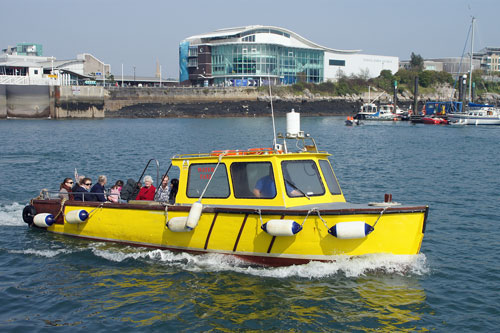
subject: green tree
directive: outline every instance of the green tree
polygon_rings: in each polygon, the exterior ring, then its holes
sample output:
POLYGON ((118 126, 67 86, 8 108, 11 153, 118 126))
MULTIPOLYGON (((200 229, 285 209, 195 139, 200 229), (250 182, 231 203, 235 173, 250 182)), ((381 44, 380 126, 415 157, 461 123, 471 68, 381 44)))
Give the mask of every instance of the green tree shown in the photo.
POLYGON ((412 70, 421 71, 424 69, 424 61, 421 55, 418 54, 418 55, 413 52, 411 53, 410 62, 410 67, 412 70))

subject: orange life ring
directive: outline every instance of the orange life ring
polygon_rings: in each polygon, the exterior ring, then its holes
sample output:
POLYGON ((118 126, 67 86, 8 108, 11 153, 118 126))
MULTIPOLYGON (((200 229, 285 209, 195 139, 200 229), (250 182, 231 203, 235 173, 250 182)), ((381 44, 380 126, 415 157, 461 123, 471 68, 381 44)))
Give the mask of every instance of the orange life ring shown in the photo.
POLYGON ((250 148, 249 150, 248 148, 248 153, 251 154, 268 154, 272 152, 274 150, 271 148, 250 148))

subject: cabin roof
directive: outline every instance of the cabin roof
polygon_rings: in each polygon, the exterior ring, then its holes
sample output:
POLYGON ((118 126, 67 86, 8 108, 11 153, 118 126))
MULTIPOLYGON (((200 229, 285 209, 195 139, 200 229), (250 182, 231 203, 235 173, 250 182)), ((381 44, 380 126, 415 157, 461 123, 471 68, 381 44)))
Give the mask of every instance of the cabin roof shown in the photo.
POLYGON ((298 158, 300 159, 310 157, 324 158, 332 155, 324 151, 318 151, 312 152, 306 151, 285 153, 265 148, 253 148, 255 149, 235 150, 215 150, 209 153, 181 154, 176 155, 172 157, 173 162, 174 160, 199 159, 205 159, 209 158, 217 160, 222 156, 222 160, 233 159, 270 159, 271 157, 286 158, 286 159, 293 158, 298 158))

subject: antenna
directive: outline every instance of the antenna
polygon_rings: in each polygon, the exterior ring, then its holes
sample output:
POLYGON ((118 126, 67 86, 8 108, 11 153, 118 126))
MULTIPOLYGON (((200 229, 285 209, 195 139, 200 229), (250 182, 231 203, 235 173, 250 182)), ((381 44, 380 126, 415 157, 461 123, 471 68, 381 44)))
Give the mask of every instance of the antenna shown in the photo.
POLYGON ((269 74, 268 79, 269 93, 270 97, 271 111, 272 115, 273 133, 273 149, 276 149, 277 142, 276 135, 276 131, 274 114, 273 103, 271 87, 271 79, 269 74))
POLYGON ((473 57, 474 37, 474 26, 475 18, 476 17, 472 16, 472 20, 471 27, 472 33, 470 51, 470 67, 469 86, 469 102, 472 102, 472 81, 473 61, 473 57))

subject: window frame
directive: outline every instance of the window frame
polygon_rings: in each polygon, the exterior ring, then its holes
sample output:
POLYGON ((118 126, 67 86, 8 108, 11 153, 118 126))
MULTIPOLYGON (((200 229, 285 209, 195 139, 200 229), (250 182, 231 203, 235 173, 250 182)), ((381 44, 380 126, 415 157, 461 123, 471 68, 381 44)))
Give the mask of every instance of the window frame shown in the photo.
MULTIPOLYGON (((211 165, 217 165, 217 163, 194 163, 189 165, 186 187, 186 197, 189 198, 198 198, 201 196, 190 196, 189 191, 189 187, 191 179, 191 168, 194 167, 211 165)), ((226 183, 228 192, 228 196, 216 196, 218 197, 209 196, 205 193, 206 194, 202 197, 208 199, 226 199, 230 197, 231 195, 231 190, 226 164, 221 162, 217 171, 222 167, 224 167, 224 170, 226 174, 226 183)), ((213 171, 212 174, 214 174, 213 171)))
POLYGON ((330 162, 328 159, 320 159, 322 160, 318 160, 318 163, 324 179, 328 188, 329 192, 333 195, 342 195, 342 191, 340 187, 340 185, 337 178, 336 177, 330 162), (339 193, 336 193, 332 192, 328 179, 323 169, 322 164, 321 162, 325 162, 331 173, 336 184, 336 188, 338 189, 339 193))
MULTIPOLYGON (((233 196, 237 199, 262 199, 267 200, 276 198, 277 196, 276 176, 273 168, 273 164, 270 162, 265 161, 263 162, 235 162, 231 163, 230 168, 231 182, 233 190, 233 196), (273 177, 275 194, 273 197, 257 197, 253 195, 248 197, 244 196, 237 196, 236 193, 235 181, 234 176, 237 172, 233 172, 233 165, 237 165, 235 164, 260 164, 264 165, 264 164, 268 165, 268 166, 271 171, 271 176, 273 177)), ((257 181, 261 179, 263 177, 260 177, 257 181)))
POLYGON ((302 159, 300 160, 285 160, 281 162, 281 170, 283 178, 283 183, 285 186, 285 192, 288 198, 305 198, 306 196, 309 197, 313 197, 324 196, 326 193, 325 185, 321 176, 320 169, 314 159, 302 159), (311 195, 306 192, 304 192, 305 194, 305 195, 304 195, 296 196, 290 196, 288 192, 284 175, 284 165, 289 163, 291 164, 298 163, 302 163, 304 162, 312 162, 316 170, 316 174, 320 185, 322 189, 322 193, 315 194, 311 194, 311 195))

